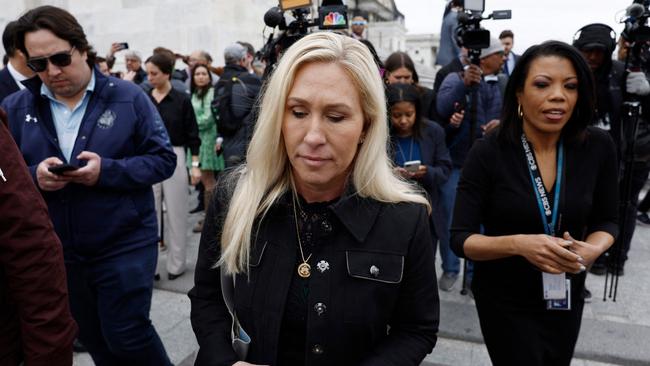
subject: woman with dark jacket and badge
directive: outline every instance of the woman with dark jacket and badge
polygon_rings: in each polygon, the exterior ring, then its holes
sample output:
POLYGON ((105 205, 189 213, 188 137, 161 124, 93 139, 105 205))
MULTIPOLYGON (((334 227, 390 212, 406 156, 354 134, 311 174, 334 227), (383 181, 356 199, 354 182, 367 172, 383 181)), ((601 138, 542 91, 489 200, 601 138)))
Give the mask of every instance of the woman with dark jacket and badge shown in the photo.
POLYGON ((617 233, 617 167, 615 146, 607 132, 589 126, 594 112, 593 80, 588 65, 576 49, 562 42, 550 41, 530 48, 520 59, 511 76, 505 94, 501 125, 498 131, 478 140, 470 151, 459 182, 452 226, 452 247, 458 255, 475 260, 475 272, 472 286, 483 335, 492 362, 497 365, 569 365, 578 336, 584 303, 582 296, 585 278, 585 268, 612 244, 617 233))
POLYGON ((391 152, 391 156, 398 174, 404 178, 412 180, 422 186, 427 193, 432 209, 431 219, 432 235, 432 242, 435 246, 439 237, 448 238, 448 222, 440 204, 440 186, 448 179, 452 164, 449 152, 446 146, 444 130, 437 123, 424 119, 420 110, 420 96, 416 87, 411 84, 390 84, 387 89, 387 99, 389 108, 391 152))
POLYGON ((435 280, 434 257, 428 222, 429 203, 416 186, 407 183, 394 174, 386 149, 388 137, 384 91, 377 68, 366 46, 351 38, 322 31, 304 37, 287 50, 267 84, 254 134, 247 153, 247 164, 222 179, 207 214, 199 251, 194 287, 189 294, 192 304, 191 320, 200 347, 196 365, 418 365, 435 346, 439 315, 439 302, 435 280), (245 340, 250 337, 248 351, 233 350, 232 339, 245 340))

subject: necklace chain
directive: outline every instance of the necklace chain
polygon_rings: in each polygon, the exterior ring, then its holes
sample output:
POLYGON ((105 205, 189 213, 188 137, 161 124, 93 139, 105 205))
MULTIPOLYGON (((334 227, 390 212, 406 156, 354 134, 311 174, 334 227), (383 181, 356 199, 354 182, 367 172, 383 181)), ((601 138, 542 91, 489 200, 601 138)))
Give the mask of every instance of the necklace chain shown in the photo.
POLYGON ((298 243, 302 261, 303 263, 298 266, 298 273, 301 277, 306 278, 310 276, 310 270, 311 268, 308 262, 313 254, 314 253, 310 253, 308 257, 305 259, 300 236, 300 231, 297 218, 296 203, 295 193, 292 197, 293 199, 293 206, 294 218, 296 229, 298 243))

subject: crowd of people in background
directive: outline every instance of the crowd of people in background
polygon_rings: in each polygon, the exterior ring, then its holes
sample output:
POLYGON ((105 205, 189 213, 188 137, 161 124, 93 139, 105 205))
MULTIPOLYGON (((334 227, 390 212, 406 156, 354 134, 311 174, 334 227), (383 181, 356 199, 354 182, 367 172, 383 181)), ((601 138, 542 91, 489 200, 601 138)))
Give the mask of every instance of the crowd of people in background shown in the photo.
MULTIPOLYGON (((286 336, 279 346, 252 349, 251 358, 263 362, 279 351, 279 363, 305 362, 305 343, 286 329, 306 338, 305 300, 292 297, 319 281, 300 272, 318 246, 330 233, 337 205, 358 193, 365 199, 427 206, 428 218, 418 217, 425 210, 405 209, 413 217, 403 223, 430 247, 416 249, 432 258, 416 267, 432 276, 426 284, 413 273, 414 251, 400 252, 408 243, 365 248, 369 253, 394 250, 407 259, 405 285, 434 292, 428 311, 416 300, 389 292, 388 298, 414 317, 391 324, 398 337, 411 320, 426 323, 416 358, 433 348, 438 319, 437 290, 452 291, 461 277, 463 292, 475 297, 483 334, 494 364, 567 364, 571 361, 585 301, 592 297, 585 285, 586 272, 622 276, 637 222, 649 225, 650 193, 638 200, 650 173, 650 82, 642 71, 625 71, 626 42, 609 27, 595 22, 578 29, 571 45, 550 41, 515 55, 513 30, 504 30, 474 57, 454 39, 464 1, 452 0, 447 4, 440 35, 434 84, 422 84, 412 58, 398 50, 382 60, 364 34, 369 22, 359 15, 352 18, 350 33, 310 37, 299 44, 312 59, 305 61, 296 51, 290 55, 302 68, 279 62, 284 75, 276 76, 250 43, 241 40, 225 47, 222 65, 203 49, 184 56, 162 46, 145 58, 126 43, 113 43, 104 58, 97 55, 76 19, 66 11, 49 5, 33 9, 5 27, 2 37, 7 66, 0 71, 0 169, 1 198, 0 207, 19 205, 25 209, 11 217, 2 208, 1 223, 24 235, 2 230, 0 238, 13 256, 0 256, 0 267, 6 273, 0 287, 13 300, 0 303, 0 363, 70 364, 72 344, 89 352, 97 365, 137 364, 170 365, 169 357, 149 318, 153 281, 173 281, 186 274, 188 212, 207 212, 193 230, 202 234, 196 287, 192 290, 193 324, 202 349, 198 363, 219 360, 237 364, 240 360, 223 348, 220 317, 229 315, 218 290, 224 283, 215 264, 226 266, 241 292, 251 291, 247 301, 263 301, 254 282, 274 272, 264 263, 247 282, 242 264, 258 266, 267 243, 261 249, 250 231, 262 227, 273 240, 282 240, 284 231, 263 226, 294 214, 300 252, 295 252, 299 272, 287 284, 270 283, 291 292, 286 309, 299 312, 302 318, 276 314, 284 322, 263 330, 259 306, 237 303, 239 313, 258 337, 286 336), (331 149, 345 155, 351 186, 335 177, 325 197, 313 193, 308 170, 324 164, 319 157, 305 167, 302 144, 317 144, 317 139, 340 138, 331 149), (644 107, 632 164, 624 164, 630 135, 622 110, 626 93, 639 97, 644 107), (320 71, 356 88, 318 97, 307 92, 308 87, 333 87, 315 80, 320 71), (572 300, 541 297, 551 276, 566 273, 560 286, 572 300), (306 127, 299 122, 321 112, 338 127, 306 127), (386 159, 391 171, 370 167, 369 153, 382 142, 386 148, 375 165, 386 159), (230 241, 243 240, 238 252, 213 250, 223 231, 230 241), (347 114, 362 113, 355 131, 339 135, 347 114), (26 237, 33 255, 43 260, 18 260, 19 241, 26 237), (632 169, 629 197, 625 188, 616 167, 632 169), (49 281, 23 281, 20 267, 42 267, 32 278, 49 281), (21 326, 41 316, 51 320, 45 328, 21 326), (336 100, 344 112, 328 105, 319 110, 320 97, 336 100), (347 58, 372 68, 374 75, 347 65, 347 58), (45 315, 33 301, 37 298, 52 301, 45 315), (436 277, 432 264, 434 255, 440 255, 441 270, 436 277), (232 208, 224 199, 228 187, 235 190, 232 208), (426 199, 412 197, 406 186, 418 188, 426 199), (190 202, 190 185, 199 191, 198 203, 190 202), (165 271, 158 267, 158 254, 166 251, 165 271), (126 72, 113 71, 118 58, 123 58, 126 72), (385 185, 371 186, 374 175, 386 178, 385 185), (502 326, 514 329, 510 338, 503 338, 502 326), (237 219, 244 220, 246 233, 237 229, 237 219), (375 79, 381 80, 381 91, 373 90, 375 79), (537 175, 541 186, 529 187, 537 175), (345 72, 329 66, 346 64, 345 72), (427 225, 425 232, 408 225, 427 225), (619 210, 618 200, 631 203, 619 210), (355 101, 360 92, 369 100, 355 101)), ((340 262, 370 264, 370 275, 348 268, 349 276, 392 284, 390 259, 346 250, 346 257, 312 262, 311 271, 323 273, 340 262)), ((367 352, 383 340, 403 352, 398 340, 374 333, 362 348, 367 352)), ((370 325, 383 327, 392 310, 381 307, 369 320, 370 325)), ((369 229, 355 238, 380 237, 385 230, 369 229)), ((324 353, 320 342, 309 349, 310 358, 324 353)), ((368 203, 353 201, 348 208, 353 211, 368 203)), ((352 355, 359 361, 364 356, 359 347, 352 355)), ((386 209, 395 221, 401 214, 386 209)))

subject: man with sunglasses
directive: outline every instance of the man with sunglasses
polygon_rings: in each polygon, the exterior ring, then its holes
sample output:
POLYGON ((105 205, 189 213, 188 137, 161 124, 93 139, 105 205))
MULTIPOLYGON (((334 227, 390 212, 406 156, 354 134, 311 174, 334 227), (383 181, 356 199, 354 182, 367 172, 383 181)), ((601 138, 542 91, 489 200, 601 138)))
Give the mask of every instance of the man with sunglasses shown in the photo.
POLYGON ((351 36, 356 39, 358 40, 365 39, 364 32, 366 28, 367 24, 367 23, 366 19, 362 16, 354 16, 351 22, 351 32, 352 30, 351 36))
POLYGON ((94 66, 95 54, 77 20, 67 11, 51 6, 42 6, 29 11, 17 21, 16 46, 28 57, 27 64, 39 76, 24 83, 27 89, 11 95, 1 105, 8 113, 11 132, 47 204, 54 227, 62 242, 66 267, 71 311, 79 326, 79 340, 87 348, 96 365, 171 365, 162 343, 149 318, 155 266, 157 261, 157 224, 151 186, 171 176, 177 163, 166 130, 153 104, 137 85, 101 74, 94 66))

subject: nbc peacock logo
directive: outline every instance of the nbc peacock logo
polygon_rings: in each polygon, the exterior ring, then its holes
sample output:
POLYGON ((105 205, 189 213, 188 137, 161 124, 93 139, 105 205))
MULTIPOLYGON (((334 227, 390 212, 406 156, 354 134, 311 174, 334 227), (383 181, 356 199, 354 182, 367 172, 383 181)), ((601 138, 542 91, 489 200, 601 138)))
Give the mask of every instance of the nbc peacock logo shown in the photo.
POLYGON ((346 24, 344 16, 337 12, 331 12, 326 16, 325 16, 323 24, 325 26, 329 26, 344 25, 346 24))

